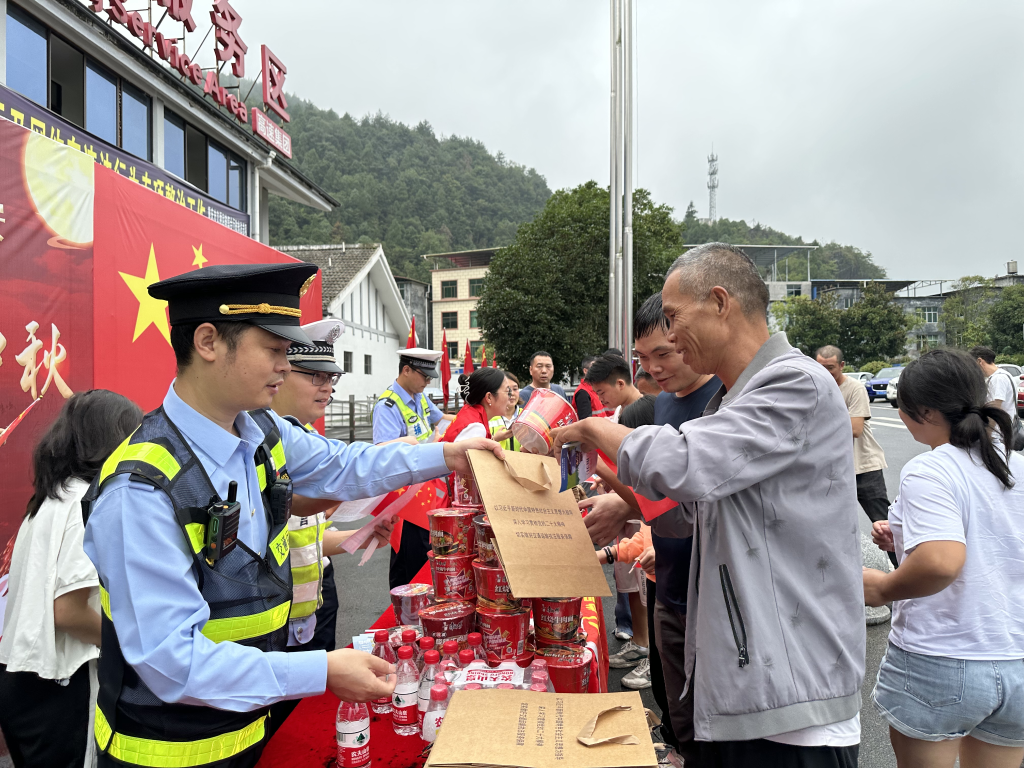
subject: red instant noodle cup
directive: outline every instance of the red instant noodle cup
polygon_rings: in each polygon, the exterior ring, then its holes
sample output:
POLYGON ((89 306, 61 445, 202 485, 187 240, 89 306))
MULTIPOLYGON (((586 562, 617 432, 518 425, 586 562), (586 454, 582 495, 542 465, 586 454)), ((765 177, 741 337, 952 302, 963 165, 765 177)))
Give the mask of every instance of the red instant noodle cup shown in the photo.
POLYGON ((476 588, 472 565, 475 555, 471 554, 463 555, 441 556, 436 555, 432 552, 428 552, 428 560, 431 570, 435 600, 439 603, 451 601, 467 601, 476 599, 476 588))
POLYGON ((434 637, 437 645, 441 646, 447 640, 453 640, 457 642, 461 650, 468 647, 467 636, 473 629, 475 621, 475 605, 470 602, 447 602, 428 607, 420 611, 419 618, 425 635, 434 637))
POLYGON ((510 427, 514 436, 520 443, 524 452, 547 455, 552 447, 550 433, 552 429, 575 423, 578 419, 576 412, 570 403, 550 389, 535 389, 523 410, 510 427))
POLYGON ((505 660, 516 660, 525 655, 526 649, 526 639, 529 621, 529 612, 524 610, 512 611, 497 611, 477 607, 477 626, 483 637, 483 644, 489 663, 505 660))
POLYGON ((434 589, 428 584, 407 584, 398 586, 390 591, 392 601, 397 621, 401 625, 414 625, 419 623, 419 611, 434 603, 434 589))
POLYGON ((569 657, 558 657, 546 656, 549 678, 556 693, 584 693, 588 691, 591 667, 592 653, 589 649, 585 649, 581 655, 569 657))
POLYGON ((472 562, 476 584, 478 608, 500 611, 518 611, 522 609, 521 601, 515 598, 512 594, 506 574, 500 565, 489 565, 477 559, 472 562))
POLYGON ((534 625, 538 641, 547 641, 562 642, 574 640, 581 626, 581 614, 582 598, 544 598, 533 601, 534 625))
POLYGON ((482 509, 482 502, 475 481, 472 474, 465 474, 457 471, 452 473, 452 482, 451 489, 452 503, 454 507, 482 509))
POLYGON ((475 554, 475 529, 472 521, 478 512, 470 509, 447 508, 428 511, 431 548, 435 555, 442 556, 475 554))
POLYGON ((489 565, 499 565, 500 563, 494 544, 494 536, 487 514, 476 516, 473 521, 475 532, 475 541, 477 554, 480 561, 489 565))

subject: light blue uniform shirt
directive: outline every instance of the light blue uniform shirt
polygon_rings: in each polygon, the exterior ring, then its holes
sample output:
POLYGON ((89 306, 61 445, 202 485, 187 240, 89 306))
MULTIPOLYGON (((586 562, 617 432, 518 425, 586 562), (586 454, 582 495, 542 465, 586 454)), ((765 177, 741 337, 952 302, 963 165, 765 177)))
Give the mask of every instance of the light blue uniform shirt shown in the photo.
MULTIPOLYGON (((84 547, 110 594, 110 609, 123 656, 155 695, 165 702, 210 706, 231 711, 251 711, 276 701, 321 694, 326 688, 327 652, 267 652, 230 642, 214 643, 200 633, 210 614, 192 572, 192 555, 166 494, 143 483, 130 483, 128 474, 112 478, 95 504, 85 532, 84 547)), ((281 435, 295 492, 309 497, 350 500, 374 496, 408 485, 448 474, 441 443, 415 447, 404 444, 375 447, 360 443, 348 445, 300 430, 271 412, 281 435)), ((237 438, 197 412, 178 397, 172 385, 162 403, 166 414, 179 429, 206 470, 219 496, 226 498, 230 479, 239 482, 237 497, 242 506, 237 538, 262 556, 267 548, 268 526, 255 469, 254 455, 264 436, 247 412, 236 417, 237 438)))
MULTIPOLYGON (((407 426, 397 406, 388 406, 383 401, 375 405, 372 418, 373 424, 373 442, 377 444, 403 437, 407 435, 407 426)), ((410 394, 395 381, 388 387, 393 391, 414 411, 432 427, 442 420, 443 414, 437 406, 427 398, 428 407, 426 415, 421 407, 421 396, 410 394)))

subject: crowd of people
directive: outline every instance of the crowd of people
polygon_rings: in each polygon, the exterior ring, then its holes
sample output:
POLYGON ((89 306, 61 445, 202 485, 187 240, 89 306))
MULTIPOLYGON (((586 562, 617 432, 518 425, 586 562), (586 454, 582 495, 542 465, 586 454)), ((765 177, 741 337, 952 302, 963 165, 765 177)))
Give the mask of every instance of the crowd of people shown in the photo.
MULTIPOLYGON (((864 606, 892 605, 892 628, 871 698, 889 728, 898 765, 1017 768, 1024 757, 1024 487, 1024 460, 1014 450, 1016 406, 989 349, 936 349, 905 366, 898 387, 899 415, 914 439, 932 449, 904 465, 896 500, 890 505, 864 385, 845 375, 843 351, 829 344, 808 358, 767 325, 768 288, 742 250, 708 243, 677 258, 663 284, 636 312, 631 355, 612 349, 581 361, 582 380, 571 399, 580 420, 552 432, 555 452, 567 441, 601 452, 597 475, 580 507, 599 562, 615 568, 617 649, 608 658, 627 688, 650 689, 663 714, 661 734, 691 766, 849 767, 858 763, 866 640, 864 606), (862 568, 858 504, 871 522, 873 541, 893 560, 891 572, 862 568)), ((0 655, 0 724, 16 765, 140 765, 217 746, 209 765, 254 766, 264 745, 301 698, 330 690, 345 700, 365 701, 391 693, 395 668, 370 655, 335 647, 337 600, 330 561, 351 533, 330 530, 326 517, 338 502, 375 495, 468 472, 467 450, 520 451, 511 427, 534 390, 549 389, 564 397, 551 354, 538 350, 529 361, 530 383, 494 367, 459 376, 461 410, 446 415, 423 394, 438 372, 438 351, 400 349, 396 379, 374 404, 372 446, 329 441, 313 431, 342 372, 333 359, 340 321, 298 326, 298 298, 313 266, 214 267, 154 284, 151 294, 168 302, 178 371, 161 408, 146 416, 119 394, 97 391, 73 395, 35 450, 35 491, 15 544, 0 655)), ((388 571, 391 588, 409 582, 427 561, 428 533, 418 525, 381 522, 373 532, 379 545, 399 537, 388 571)))

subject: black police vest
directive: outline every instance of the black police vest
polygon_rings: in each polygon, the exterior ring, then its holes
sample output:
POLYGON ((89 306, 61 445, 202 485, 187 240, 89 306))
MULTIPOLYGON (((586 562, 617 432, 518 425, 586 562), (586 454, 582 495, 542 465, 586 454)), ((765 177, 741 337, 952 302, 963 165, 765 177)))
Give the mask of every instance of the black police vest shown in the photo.
MULTIPOLYGON (((234 642, 267 652, 286 650, 292 590, 287 523, 273 525, 266 481, 288 480, 282 440, 273 420, 265 410, 249 413, 265 435, 256 453, 258 478, 269 530, 267 554, 262 558, 240 543, 211 567, 203 554, 209 505, 220 499, 200 461, 161 407, 145 416, 140 427, 109 456, 82 503, 86 518, 111 477, 130 473, 132 482, 146 482, 169 495, 177 521, 193 557, 192 572, 211 616, 200 632, 214 642, 234 642)), ((123 764, 154 766, 206 766, 228 761, 253 748, 254 764, 265 739, 269 707, 247 712, 230 712, 207 707, 162 702, 123 659, 111 613, 107 585, 100 582, 102 643, 98 665, 99 691, 94 729, 99 751, 123 764)))

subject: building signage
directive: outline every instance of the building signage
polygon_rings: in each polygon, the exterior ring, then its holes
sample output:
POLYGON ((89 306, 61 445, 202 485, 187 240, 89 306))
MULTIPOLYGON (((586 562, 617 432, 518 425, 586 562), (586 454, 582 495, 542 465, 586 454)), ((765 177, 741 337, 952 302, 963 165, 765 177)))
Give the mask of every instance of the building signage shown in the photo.
POLYGON ((184 207, 201 214, 248 237, 250 230, 250 216, 214 200, 161 168, 133 156, 96 138, 37 104, 0 85, 0 118, 6 119, 90 156, 96 162, 184 207))
POLYGON ((291 143, 291 136, 283 130, 264 113, 256 109, 251 111, 253 132, 261 137, 288 159, 292 158, 291 143))
POLYGON ((263 85, 263 101, 266 107, 278 114, 285 123, 290 122, 290 117, 286 110, 288 105, 283 92, 284 83, 287 73, 287 68, 270 50, 266 45, 262 45, 261 50, 263 85))

